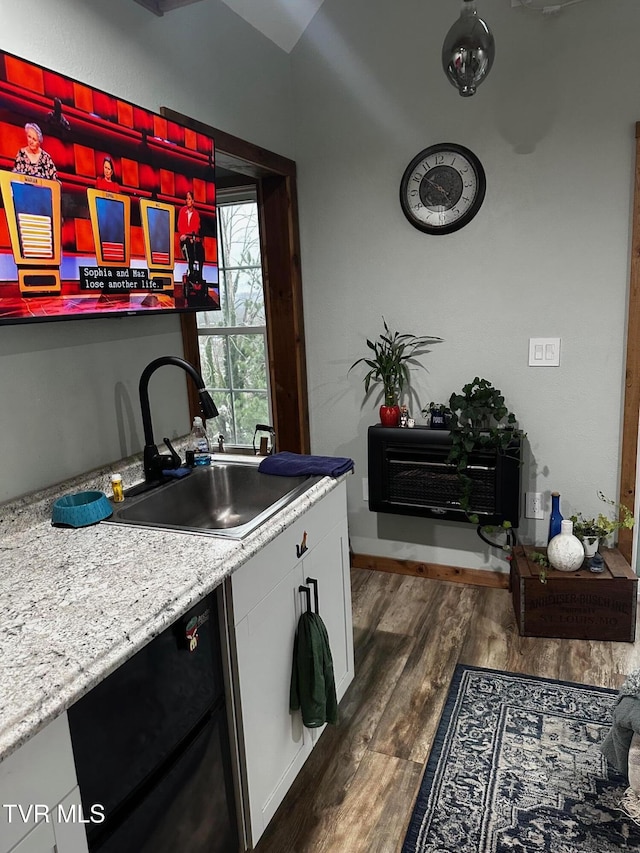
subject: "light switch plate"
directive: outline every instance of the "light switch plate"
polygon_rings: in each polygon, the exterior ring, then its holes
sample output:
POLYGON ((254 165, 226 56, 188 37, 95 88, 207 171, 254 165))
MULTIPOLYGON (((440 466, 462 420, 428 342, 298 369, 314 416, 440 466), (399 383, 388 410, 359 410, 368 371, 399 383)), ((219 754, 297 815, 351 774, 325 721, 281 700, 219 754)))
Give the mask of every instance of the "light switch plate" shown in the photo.
POLYGON ((529 338, 529 366, 543 367, 560 366, 560 352, 561 338, 529 338))

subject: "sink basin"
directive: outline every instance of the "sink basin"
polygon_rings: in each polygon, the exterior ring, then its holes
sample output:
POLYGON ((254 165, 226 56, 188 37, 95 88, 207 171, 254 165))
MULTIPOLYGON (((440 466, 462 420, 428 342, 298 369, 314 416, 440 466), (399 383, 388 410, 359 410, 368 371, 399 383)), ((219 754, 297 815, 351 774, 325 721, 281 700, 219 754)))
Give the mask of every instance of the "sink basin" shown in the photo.
POLYGON ((114 513, 105 523, 125 524, 207 534, 235 539, 242 539, 320 480, 322 477, 285 477, 260 473, 255 465, 235 462, 215 462, 208 466, 197 467, 185 478, 174 480, 132 497, 125 492, 125 503, 113 503, 114 513))

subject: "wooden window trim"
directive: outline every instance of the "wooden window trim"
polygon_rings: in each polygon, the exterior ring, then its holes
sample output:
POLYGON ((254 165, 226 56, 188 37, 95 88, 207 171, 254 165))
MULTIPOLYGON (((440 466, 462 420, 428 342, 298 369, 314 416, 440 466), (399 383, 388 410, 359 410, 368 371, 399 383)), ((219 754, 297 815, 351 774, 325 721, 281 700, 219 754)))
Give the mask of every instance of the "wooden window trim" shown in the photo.
MULTIPOLYGON (((634 191, 630 269, 630 286, 628 303, 627 343, 621 460, 620 494, 619 501, 635 512, 635 496, 638 460, 637 456, 638 430, 640 415, 640 121, 635 126, 636 143, 634 191)), ((618 548, 628 562, 631 563, 633 546, 633 530, 621 529, 619 533, 618 548)))
MULTIPOLYGON (((278 450, 310 453, 308 400, 297 198, 296 165, 293 161, 163 106, 159 112, 165 117, 214 139, 216 147, 216 164, 254 180, 257 184, 262 246, 266 321, 273 418, 278 450)), ((200 370, 200 361, 195 314, 182 314, 181 323, 185 358, 200 370)), ((197 396, 188 385, 191 416, 198 413, 197 396)))

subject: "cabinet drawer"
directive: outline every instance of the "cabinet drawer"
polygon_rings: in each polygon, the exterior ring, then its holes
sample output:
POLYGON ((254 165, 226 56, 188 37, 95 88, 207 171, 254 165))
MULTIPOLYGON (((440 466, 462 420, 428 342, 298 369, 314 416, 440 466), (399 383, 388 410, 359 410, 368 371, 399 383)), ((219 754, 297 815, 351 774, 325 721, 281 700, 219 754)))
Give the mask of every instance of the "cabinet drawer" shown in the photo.
POLYGON ((42 819, 42 814, 34 815, 34 807, 28 812, 29 806, 46 806, 50 810, 68 794, 77 784, 66 712, 53 721, 0 764, 0 804, 21 804, 26 821, 17 809, 0 808, 0 837, 7 850, 35 826, 36 817, 42 819))
POLYGON ((278 536, 232 575, 234 622, 235 626, 279 583, 285 578, 299 558, 298 553, 306 534, 306 547, 310 550, 337 524, 346 517, 346 485, 343 481, 278 536))
POLYGON ((53 816, 53 822, 57 853, 88 853, 87 841, 84 821, 93 820, 100 821, 102 813, 97 810, 95 816, 91 814, 84 815, 82 809, 81 795, 77 786, 59 804, 53 816))
POLYGON ((43 821, 26 835, 17 846, 12 849, 10 853, 57 853, 56 848, 56 841, 52 824, 43 821))

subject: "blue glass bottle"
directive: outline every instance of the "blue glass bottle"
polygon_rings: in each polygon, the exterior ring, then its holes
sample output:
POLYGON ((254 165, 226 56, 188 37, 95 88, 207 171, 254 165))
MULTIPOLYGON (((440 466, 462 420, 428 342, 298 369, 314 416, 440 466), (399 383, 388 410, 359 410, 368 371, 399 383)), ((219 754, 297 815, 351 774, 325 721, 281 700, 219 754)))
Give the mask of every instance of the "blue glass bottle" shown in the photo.
POLYGON ((557 492, 552 492, 551 496, 552 500, 552 506, 550 520, 548 541, 561 532, 561 524, 563 517, 560 512, 560 494, 557 492))

